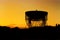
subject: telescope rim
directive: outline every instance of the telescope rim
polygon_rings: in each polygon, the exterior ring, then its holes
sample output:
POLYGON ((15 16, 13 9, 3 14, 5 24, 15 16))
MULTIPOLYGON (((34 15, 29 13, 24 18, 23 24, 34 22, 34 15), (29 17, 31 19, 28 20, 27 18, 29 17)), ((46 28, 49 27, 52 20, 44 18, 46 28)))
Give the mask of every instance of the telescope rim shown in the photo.
POLYGON ((41 11, 35 10, 37 11, 26 11, 26 13, 37 12, 48 13, 47 11, 41 11))

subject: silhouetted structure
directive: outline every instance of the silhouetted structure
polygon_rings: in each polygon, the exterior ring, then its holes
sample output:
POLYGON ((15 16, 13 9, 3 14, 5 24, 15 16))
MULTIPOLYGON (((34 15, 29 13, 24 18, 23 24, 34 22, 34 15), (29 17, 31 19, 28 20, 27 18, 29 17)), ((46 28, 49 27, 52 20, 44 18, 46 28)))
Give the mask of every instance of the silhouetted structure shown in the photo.
POLYGON ((56 26, 60 26, 60 24, 56 24, 56 26))
MULTIPOLYGON (((46 24, 48 12, 44 11, 26 11, 25 14, 25 18, 26 22, 29 27, 32 27, 34 23, 32 22, 36 22, 37 24, 37 26, 45 26, 46 24), (41 24, 41 22, 42 22, 42 23, 41 24)), ((36 27, 36 24, 35 25, 36 27)))

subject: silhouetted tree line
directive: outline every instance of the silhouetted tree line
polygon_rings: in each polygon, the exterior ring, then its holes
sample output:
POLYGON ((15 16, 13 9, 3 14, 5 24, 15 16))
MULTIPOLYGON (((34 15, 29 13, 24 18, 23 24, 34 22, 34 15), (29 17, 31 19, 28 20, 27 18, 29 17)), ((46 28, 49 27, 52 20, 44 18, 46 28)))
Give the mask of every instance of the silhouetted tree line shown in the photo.
POLYGON ((27 29, 21 29, 17 28, 19 27, 11 28, 4 26, 5 27, 0 26, 0 36, 3 35, 5 35, 2 37, 8 36, 6 37, 11 36, 13 39, 13 37, 17 37, 28 38, 48 38, 58 37, 60 33, 59 34, 60 30, 60 26, 56 27, 49 26, 41 27, 34 27, 27 29), (56 34, 55 35, 55 33, 56 33, 56 34), (50 37, 50 36, 51 36, 52 37, 50 37))
POLYGON ((32 31, 30 32, 34 31, 33 32, 35 31, 36 32, 59 32, 60 30, 60 26, 56 26, 56 27, 51 26, 39 27, 33 27, 26 29, 21 29, 17 27, 13 28, 8 27, 4 26, 0 26, 0 31, 18 31, 22 32, 20 31, 26 32, 24 31, 28 32, 32 31))

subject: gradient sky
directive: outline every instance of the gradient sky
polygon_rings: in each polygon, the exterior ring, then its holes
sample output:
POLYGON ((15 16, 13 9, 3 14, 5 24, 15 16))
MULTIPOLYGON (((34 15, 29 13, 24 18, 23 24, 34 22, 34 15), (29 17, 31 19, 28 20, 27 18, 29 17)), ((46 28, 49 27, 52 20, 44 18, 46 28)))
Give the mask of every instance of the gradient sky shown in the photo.
POLYGON ((38 10, 47 11, 48 13, 48 22, 47 20, 48 25, 52 25, 59 24, 60 22, 60 0, 0 0, 0 25, 3 26, 14 26, 12 25, 17 26, 25 26, 26 25, 25 20, 25 11, 36 10, 37 9, 38 10))

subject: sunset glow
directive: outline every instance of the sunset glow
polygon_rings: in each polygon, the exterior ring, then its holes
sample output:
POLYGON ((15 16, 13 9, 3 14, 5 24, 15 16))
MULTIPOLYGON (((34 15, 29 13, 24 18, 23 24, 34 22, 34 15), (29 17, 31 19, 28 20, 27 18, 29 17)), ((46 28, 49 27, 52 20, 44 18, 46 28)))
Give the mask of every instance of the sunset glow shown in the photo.
POLYGON ((21 29, 24 25, 24 28, 26 26, 25 17, 25 12, 28 11, 32 10, 36 10, 36 9, 40 11, 40 10, 45 11, 49 12, 48 13, 48 22, 47 20, 48 25, 54 25, 58 23, 59 25, 60 21, 60 1, 58 0, 0 0, 0 25, 3 26, 3 25, 6 26, 11 26, 9 27, 13 26, 14 27, 16 25, 20 27, 21 26, 22 26, 21 29), (10 24, 16 24, 14 26, 10 24))

